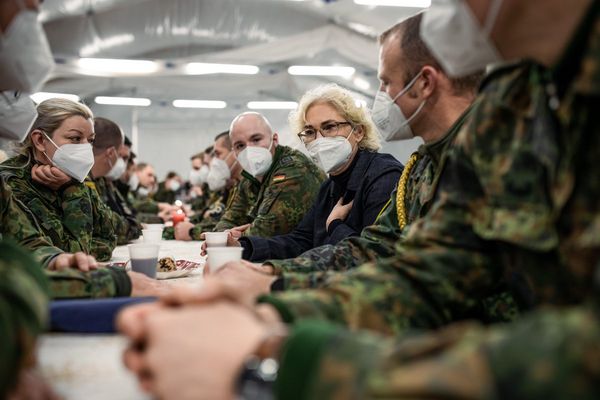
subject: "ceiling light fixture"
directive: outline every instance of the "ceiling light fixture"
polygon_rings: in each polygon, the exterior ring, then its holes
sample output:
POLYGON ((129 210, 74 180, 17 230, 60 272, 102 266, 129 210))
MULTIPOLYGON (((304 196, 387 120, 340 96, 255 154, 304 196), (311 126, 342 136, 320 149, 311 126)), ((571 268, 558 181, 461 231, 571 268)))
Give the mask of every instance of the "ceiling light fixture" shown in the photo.
POLYGON ((290 66, 288 69, 288 73, 291 75, 307 75, 330 76, 336 76, 349 77, 355 73, 355 68, 351 67, 337 66, 303 66, 298 65, 294 66, 290 66))
POLYGON ((76 95, 72 94, 63 93, 43 92, 38 92, 29 96, 34 102, 38 104, 44 101, 52 98, 56 98, 67 99, 76 102, 80 102, 80 97, 76 95))
POLYGON ((252 65, 226 64, 202 63, 193 62, 185 65, 184 70, 186 74, 191 75, 218 74, 242 74, 251 75, 259 73, 259 67, 252 65))
POLYGON ((353 80, 354 85, 360 89, 364 90, 368 90, 370 87, 370 83, 366 80, 362 78, 358 77, 355 77, 353 80))
POLYGON ((421 8, 428 8, 431 4, 431 0, 354 0, 354 3, 359 5, 378 6, 393 6, 398 7, 421 8))
POLYGON ((81 68, 83 73, 116 74, 148 74, 156 72, 159 68, 159 64, 155 61, 143 60, 115 59, 89 58, 81 58, 77 61, 77 65, 81 68))
POLYGON ((251 101, 247 103, 247 108, 252 109, 278 109, 285 110, 296 109, 298 105, 296 102, 290 101, 251 101))
POLYGON ((94 100, 96 104, 113 105, 136 106, 148 106, 151 104, 151 100, 146 98, 117 97, 97 96, 94 100))
POLYGON ((180 108, 200 108, 215 109, 219 109, 226 108, 227 104, 225 101, 205 100, 193 100, 180 99, 172 101, 172 105, 175 107, 180 108))

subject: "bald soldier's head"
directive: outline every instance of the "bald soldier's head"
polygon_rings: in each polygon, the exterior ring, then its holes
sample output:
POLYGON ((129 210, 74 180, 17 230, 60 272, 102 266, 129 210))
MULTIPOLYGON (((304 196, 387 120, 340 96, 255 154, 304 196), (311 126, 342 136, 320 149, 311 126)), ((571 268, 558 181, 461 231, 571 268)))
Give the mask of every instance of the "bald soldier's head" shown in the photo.
POLYGON ((270 150, 272 155, 274 155, 276 146, 278 145, 278 135, 273 130, 270 123, 262 114, 255 112, 246 112, 235 117, 230 126, 230 135, 232 146, 236 156, 248 146, 252 146, 263 147, 270 150))

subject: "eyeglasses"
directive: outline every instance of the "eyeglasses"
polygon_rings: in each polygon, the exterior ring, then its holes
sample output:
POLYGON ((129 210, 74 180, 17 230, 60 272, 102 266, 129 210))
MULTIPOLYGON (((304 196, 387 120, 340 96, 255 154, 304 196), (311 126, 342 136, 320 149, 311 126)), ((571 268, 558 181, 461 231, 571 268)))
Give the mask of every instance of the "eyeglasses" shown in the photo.
POLYGON ((336 136, 339 130, 340 126, 347 125, 352 126, 352 123, 345 121, 343 122, 329 122, 322 125, 320 129, 308 128, 302 131, 297 134, 303 143, 307 143, 311 142, 316 139, 317 133, 318 132, 324 137, 331 137, 336 136))

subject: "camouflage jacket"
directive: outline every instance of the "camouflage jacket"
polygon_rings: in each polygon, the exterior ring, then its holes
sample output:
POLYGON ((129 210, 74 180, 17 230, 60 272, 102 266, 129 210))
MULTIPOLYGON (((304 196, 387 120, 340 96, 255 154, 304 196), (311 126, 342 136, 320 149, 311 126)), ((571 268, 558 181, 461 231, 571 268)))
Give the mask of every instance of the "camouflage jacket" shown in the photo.
POLYGON ((195 224, 190 233, 193 240, 200 240, 200 235, 204 232, 213 230, 219 222, 225 211, 231 204, 237 193, 238 185, 236 185, 230 189, 225 189, 212 193, 207 207, 203 211, 196 214, 195 218, 192 217, 191 222, 195 224))
POLYGON ((32 223, 40 227, 45 235, 51 240, 52 244, 68 252, 82 251, 95 256, 100 261, 108 261, 116 244, 115 230, 111 218, 111 212, 100 199, 96 193, 83 184, 76 183, 58 192, 33 181, 31 177, 31 170, 32 164, 26 156, 16 156, 4 162, 0 167, 0 175, 4 176, 6 182, 11 188, 15 197, 23 203, 31 212, 28 216, 33 217, 32 223))
POLYGON ((576 40, 556 69, 549 71, 533 63, 499 69, 487 79, 470 119, 457 135, 442 158, 441 173, 429 212, 411 225, 405 239, 397 244, 395 255, 329 278, 319 290, 286 292, 260 299, 274 305, 286 321, 308 318, 328 319, 356 328, 367 328, 384 332, 401 332, 409 327, 436 328, 460 319, 481 318, 480 299, 494 294, 509 285, 522 309, 530 309, 544 303, 579 304, 590 292, 592 271, 600 256, 600 178, 600 119, 595 117, 600 89, 600 32, 595 14, 590 23, 583 24, 576 40))
MULTIPOLYGON (((379 258, 389 257, 394 254, 394 245, 401 238, 402 230, 399 225, 397 211, 397 190, 395 189, 386 205, 381 211, 374 224, 363 229, 360 236, 347 238, 334 245, 321 246, 310 250, 295 258, 284 260, 270 260, 265 263, 274 267, 276 274, 281 275, 281 284, 284 289, 295 289, 318 286, 318 282, 322 280, 322 274, 306 274, 315 271, 342 271, 354 268, 366 262, 374 261, 379 258)), ((426 214, 432 199, 433 187, 438 175, 438 168, 441 156, 444 150, 456 135, 469 113, 469 107, 441 139, 433 143, 421 145, 414 155, 416 162, 408 172, 404 199, 407 225, 426 214)))
MULTIPOLYGON (((20 246, 28 250, 39 263, 45 267, 56 256, 62 253, 61 249, 53 246, 48 238, 44 237, 39 226, 35 225, 36 218, 28 214, 32 213, 23 206, 21 202, 13 197, 11 190, 0 177, 0 239, 9 239, 18 242, 20 246)), ((45 270, 44 272, 50 280, 50 298, 79 298, 128 296, 131 292, 131 281, 124 270, 115 268, 104 268, 89 272, 81 272, 76 270, 60 271, 53 271, 45 270)))
POLYGON ((251 227, 245 231, 244 235, 269 237, 290 232, 297 224, 311 205, 325 177, 324 173, 310 160, 302 153, 287 146, 279 145, 276 150, 271 168, 263 177, 262 183, 244 171, 242 180, 239 184, 234 198, 214 230, 221 231, 245 224, 252 223, 251 227))
POLYGON ((295 328, 283 347, 275 390, 277 399, 423 399, 491 400, 504 399, 600 399, 600 313, 591 306, 578 306, 559 310, 537 311, 514 323, 488 328, 472 323, 456 324, 434 333, 424 334, 409 332, 393 339, 367 333, 350 332, 322 322, 302 322, 295 328))
POLYGON ((46 328, 47 320, 48 288, 42 270, 39 265, 31 256, 17 246, 5 240, 0 240, 0 339, 0 393, 0 398, 9 398, 7 394, 16 384, 18 375, 21 369, 33 366, 35 358, 35 339, 46 328))
POLYGON ((50 260, 64 251, 52 245, 48 238, 44 237, 39 226, 35 223, 35 219, 31 213, 19 200, 15 199, 10 188, 5 183, 0 175, 0 239, 10 239, 18 243, 23 247, 32 252, 34 257, 43 265, 47 265, 50 260))
POLYGON ((99 198, 113 211, 113 223, 116 229, 117 239, 117 244, 125 244, 139 237, 141 233, 141 225, 136 219, 133 211, 117 189, 116 190, 111 181, 104 177, 93 178, 93 186, 89 185, 98 193, 99 198))
POLYGON ((159 183, 157 191, 153 196, 153 200, 157 202, 162 202, 172 204, 176 201, 177 193, 171 190, 166 188, 165 181, 159 183))

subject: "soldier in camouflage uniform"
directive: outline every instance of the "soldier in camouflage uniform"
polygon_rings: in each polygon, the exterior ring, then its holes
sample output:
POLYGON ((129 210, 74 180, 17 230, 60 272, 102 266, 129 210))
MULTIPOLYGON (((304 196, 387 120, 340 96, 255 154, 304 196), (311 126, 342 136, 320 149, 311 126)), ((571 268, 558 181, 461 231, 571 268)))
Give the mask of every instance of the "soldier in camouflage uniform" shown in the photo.
POLYGON ((55 146, 49 139, 58 140, 59 135, 64 136, 69 143, 86 142, 83 130, 87 130, 86 134, 93 134, 91 123, 92 114, 88 108, 80 104, 63 99, 52 99, 42 102, 38 107, 38 117, 30 130, 28 137, 20 149, 20 154, 0 164, 0 173, 11 188, 15 197, 25 204, 35 218, 34 225, 38 225, 54 245, 68 252, 82 251, 95 257, 100 261, 108 261, 116 244, 115 229, 109 208, 101 201, 96 192, 66 175, 57 168, 50 169, 49 149, 55 146), (42 183, 38 175, 45 167, 60 175, 60 183, 56 184, 58 178, 53 177, 42 183))
MULTIPOLYGON (((254 177, 246 171, 241 171, 241 181, 229 195, 227 208, 213 231, 221 231, 250 223, 244 235, 262 236, 267 237, 289 232, 303 216, 317 193, 321 182, 324 178, 323 172, 303 154, 291 148, 277 144, 277 136, 264 117, 257 113, 244 113, 234 119, 230 136, 234 153, 239 154, 245 147, 251 136, 261 135, 259 146, 270 149, 272 160, 269 169, 260 176, 254 177)), ((203 226, 193 226, 189 224, 179 224, 176 230, 175 238, 182 240, 200 240, 203 226)))
POLYGON ((94 121, 95 137, 93 148, 95 161, 90 173, 91 182, 86 181, 86 185, 95 191, 104 204, 108 206, 117 237, 117 244, 125 244, 139 237, 141 233, 141 226, 136 219, 134 214, 120 194, 113 186, 112 181, 117 179, 125 172, 126 164, 119 154, 125 154, 128 158, 128 151, 121 150, 122 146, 127 150, 123 143, 123 135, 119 125, 105 118, 96 117, 94 121))
POLYGON ((312 161, 298 151, 277 143, 277 135, 263 117, 256 113, 245 113, 234 119, 230 133, 234 152, 238 155, 250 143, 256 146, 258 142, 250 140, 257 134, 261 135, 259 146, 270 149, 272 156, 272 162, 268 170, 256 178, 246 171, 242 171, 242 177, 232 201, 214 230, 220 231, 247 224, 252 224, 243 234, 247 235, 268 237, 289 232, 294 228, 312 203, 325 176, 312 161))
POLYGON ((211 192, 208 206, 204 212, 191 217, 189 221, 185 221, 178 224, 176 232, 173 228, 166 228, 163 234, 163 238, 167 239, 190 240, 200 240, 201 233, 207 231, 212 231, 235 196, 240 179, 242 170, 239 164, 236 160, 232 149, 229 131, 224 131, 215 136, 214 145, 210 147, 211 151, 211 164, 207 178, 207 183, 211 192))
POLYGON ((521 309, 531 309, 543 304, 576 304, 585 299, 590 292, 592 271, 600 255, 600 236, 595 221, 599 214, 600 179, 590 179, 597 170, 600 129, 592 115, 596 102, 600 38, 594 12, 582 21, 575 40, 556 66, 549 70, 533 62, 498 69, 487 78, 470 119, 457 135, 442 160, 442 172, 435 190, 434 201, 427 215, 410 226, 406 239, 398 243, 394 257, 361 266, 353 271, 327 279, 319 291, 288 292, 261 300, 275 305, 286 322, 304 318, 330 319, 355 328, 366 328, 387 332, 401 332, 408 327, 435 328, 460 319, 481 318, 478 303, 482 297, 491 295, 508 284, 521 309))

